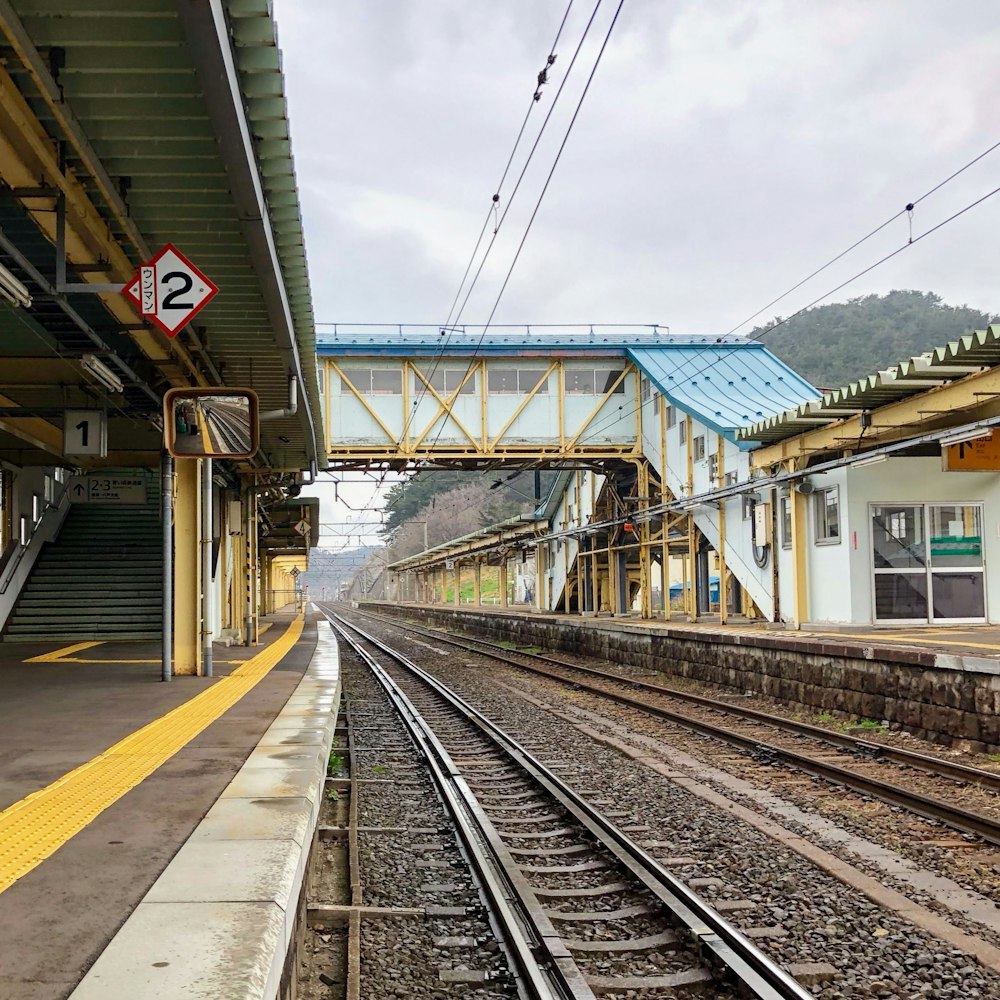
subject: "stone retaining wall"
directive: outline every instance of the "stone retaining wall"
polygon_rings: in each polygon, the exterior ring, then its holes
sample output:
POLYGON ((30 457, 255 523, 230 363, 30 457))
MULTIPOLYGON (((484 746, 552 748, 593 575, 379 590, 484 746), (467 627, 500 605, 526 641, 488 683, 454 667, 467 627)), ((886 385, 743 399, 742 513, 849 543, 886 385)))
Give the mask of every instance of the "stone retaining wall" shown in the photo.
POLYGON ((814 714, 828 711, 840 718, 883 720, 923 738, 981 752, 1000 752, 1000 661, 976 660, 976 669, 963 669, 961 657, 942 656, 930 650, 863 646, 848 639, 833 642, 771 633, 727 635, 673 626, 654 629, 625 621, 559 619, 516 614, 372 603, 372 609, 524 645, 535 645, 593 656, 644 671, 656 671, 741 692, 763 695, 814 714), (942 659, 956 666, 939 666, 942 659))

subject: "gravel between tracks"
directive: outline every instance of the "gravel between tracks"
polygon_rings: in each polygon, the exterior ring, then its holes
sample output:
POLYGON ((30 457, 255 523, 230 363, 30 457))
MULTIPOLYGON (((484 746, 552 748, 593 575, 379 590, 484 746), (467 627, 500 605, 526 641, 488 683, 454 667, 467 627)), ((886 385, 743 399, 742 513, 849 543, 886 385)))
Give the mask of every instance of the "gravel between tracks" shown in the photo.
MULTIPOLYGON (((403 640, 397 628, 375 628, 366 622, 367 628, 384 634, 496 721, 535 747, 543 761, 573 765, 572 783, 602 789, 604 794, 628 805, 653 832, 651 837, 665 846, 656 851, 662 859, 688 857, 692 864, 676 865, 676 874, 685 879, 715 877, 723 884, 698 890, 717 901, 746 900, 754 907, 726 914, 738 927, 781 926, 788 936, 761 939, 758 943, 781 963, 830 962, 838 971, 836 978, 811 987, 819 997, 903 997, 1000 999, 1000 978, 898 917, 888 913, 785 848, 659 776, 598 745, 586 742, 577 728, 495 686, 492 677, 533 689, 523 674, 467 653, 463 658, 430 657, 427 650, 403 640)), ((561 699, 578 700, 581 693, 562 690, 561 699)), ((613 716, 612 707, 603 701, 600 711, 613 716)), ((549 687, 539 694, 553 700, 553 688, 549 687)))

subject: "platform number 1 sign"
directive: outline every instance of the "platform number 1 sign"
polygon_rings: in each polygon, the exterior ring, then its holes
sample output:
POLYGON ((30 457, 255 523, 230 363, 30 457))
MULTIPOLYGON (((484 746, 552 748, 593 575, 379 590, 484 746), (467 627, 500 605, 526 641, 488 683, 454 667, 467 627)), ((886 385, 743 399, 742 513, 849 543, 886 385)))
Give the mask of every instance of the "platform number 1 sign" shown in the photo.
POLYGON ((67 456, 82 456, 107 457, 107 414, 101 410, 79 409, 81 410, 66 410, 64 414, 64 431, 63 454, 67 456))

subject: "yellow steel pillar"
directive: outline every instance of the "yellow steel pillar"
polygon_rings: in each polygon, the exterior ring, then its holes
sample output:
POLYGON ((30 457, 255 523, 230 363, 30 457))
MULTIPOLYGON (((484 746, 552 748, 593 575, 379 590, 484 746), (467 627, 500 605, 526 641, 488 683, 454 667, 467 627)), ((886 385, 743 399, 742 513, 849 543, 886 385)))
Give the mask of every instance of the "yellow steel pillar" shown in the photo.
POLYGON ((177 459, 175 464, 174 533, 174 596, 173 631, 174 673, 180 675, 199 675, 202 670, 202 655, 200 639, 200 571, 201 557, 199 540, 200 514, 200 462, 195 459, 177 459))
MULTIPOLYGON (((719 590, 720 624, 726 624, 728 619, 728 575, 726 559, 726 503, 723 499, 719 504, 719 584, 719 590)), ((717 438, 717 487, 722 488, 725 483, 724 456, 725 440, 721 433, 717 438)))
POLYGON ((499 606, 504 608, 508 607, 508 595, 507 591, 508 585, 508 567, 506 558, 503 558, 499 566, 498 573, 498 588, 499 606))
POLYGON ((793 628, 800 629, 807 618, 807 534, 806 523, 808 497, 793 488, 790 495, 792 530, 791 534, 793 574, 793 628))
POLYGON ((688 515, 688 555, 685 570, 685 575, 690 578, 685 580, 687 609, 689 621, 695 622, 699 617, 697 586, 697 529, 695 525, 693 514, 688 515))
POLYGON ((481 596, 481 563, 477 560, 473 565, 473 603, 475 607, 480 607, 482 603, 481 596))
POLYGON ((461 603, 461 563, 457 558, 454 562, 453 581, 453 586, 454 590, 453 597, 453 603, 457 608, 461 603))
MULTIPOLYGON (((646 619, 652 618, 651 583, 651 550, 650 527, 649 520, 644 517, 638 526, 641 588, 641 618, 646 619)), ((639 466, 637 479, 639 499, 638 506, 641 512, 649 507, 649 495, 650 485, 648 464, 644 461, 639 466)))

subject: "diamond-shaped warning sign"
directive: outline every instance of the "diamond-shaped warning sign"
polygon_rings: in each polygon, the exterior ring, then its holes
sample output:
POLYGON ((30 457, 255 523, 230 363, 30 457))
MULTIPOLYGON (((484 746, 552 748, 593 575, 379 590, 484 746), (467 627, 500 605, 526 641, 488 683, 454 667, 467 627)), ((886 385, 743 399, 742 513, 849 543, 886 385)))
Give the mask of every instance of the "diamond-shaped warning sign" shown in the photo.
POLYGON ((139 306, 141 313, 159 326, 169 337, 173 337, 187 323, 218 293, 219 288, 176 248, 171 244, 166 244, 152 260, 140 267, 136 276, 124 289, 125 294, 139 306))

